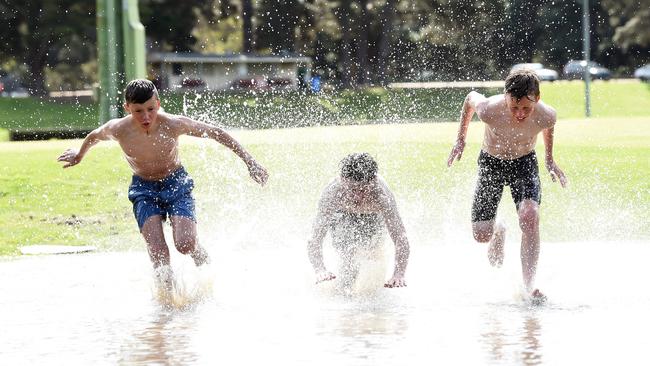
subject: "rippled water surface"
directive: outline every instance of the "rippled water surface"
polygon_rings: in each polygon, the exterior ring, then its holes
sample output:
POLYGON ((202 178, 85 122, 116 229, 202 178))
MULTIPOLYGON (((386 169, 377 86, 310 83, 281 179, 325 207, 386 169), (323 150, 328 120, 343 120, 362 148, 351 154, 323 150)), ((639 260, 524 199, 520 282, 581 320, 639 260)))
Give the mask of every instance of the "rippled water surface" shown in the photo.
MULTIPOLYGON (((173 266, 185 291, 176 306, 165 306, 156 294, 146 252, 125 252, 15 258, 0 260, 0 325, 0 364, 275 364, 290 365, 323 364, 361 365, 468 364, 647 364, 650 297, 646 284, 650 275, 650 242, 584 242, 543 244, 537 284, 550 297, 546 306, 529 306, 521 297, 517 243, 508 243, 504 267, 497 270, 488 266, 484 248, 470 242, 413 247, 406 288, 369 290, 349 295, 336 294, 329 285, 315 286, 302 241, 281 246, 229 249, 207 244, 214 260, 210 268, 197 270, 186 257, 173 256, 173 266)), ((387 270, 392 270, 392 258, 387 257, 387 270)))

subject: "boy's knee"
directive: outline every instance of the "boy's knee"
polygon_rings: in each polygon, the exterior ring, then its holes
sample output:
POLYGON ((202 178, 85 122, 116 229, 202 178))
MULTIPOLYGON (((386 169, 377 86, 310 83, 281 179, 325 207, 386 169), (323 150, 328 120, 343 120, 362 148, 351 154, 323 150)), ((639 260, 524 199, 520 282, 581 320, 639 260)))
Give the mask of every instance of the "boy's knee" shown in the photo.
POLYGON ((524 230, 529 230, 537 227, 539 223, 539 209, 537 204, 533 203, 523 203, 518 212, 520 227, 524 230))
POLYGON ((175 244, 178 251, 182 254, 188 254, 192 253, 195 249, 196 245, 196 240, 193 238, 183 238, 185 239, 178 240, 175 244))
POLYGON ((492 231, 480 230, 478 231, 476 230, 473 232, 474 238, 477 242, 484 243, 489 242, 492 236, 492 231))
POLYGON ((486 243, 490 241, 492 237, 494 229, 494 223, 486 221, 484 222, 477 222, 473 223, 472 229, 474 238, 477 242, 482 243, 486 243))

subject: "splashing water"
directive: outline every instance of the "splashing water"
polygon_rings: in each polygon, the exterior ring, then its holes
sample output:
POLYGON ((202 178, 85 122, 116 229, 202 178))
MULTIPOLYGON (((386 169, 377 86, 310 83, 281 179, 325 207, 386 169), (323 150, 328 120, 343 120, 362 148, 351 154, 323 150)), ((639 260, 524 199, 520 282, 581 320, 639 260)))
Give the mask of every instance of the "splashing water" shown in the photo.
POLYGON ((209 264, 198 267, 194 267, 190 265, 179 266, 173 273, 169 266, 162 266, 155 271, 152 286, 152 293, 155 299, 162 305, 167 308, 175 310, 182 310, 190 308, 210 299, 213 295, 214 271, 209 264))

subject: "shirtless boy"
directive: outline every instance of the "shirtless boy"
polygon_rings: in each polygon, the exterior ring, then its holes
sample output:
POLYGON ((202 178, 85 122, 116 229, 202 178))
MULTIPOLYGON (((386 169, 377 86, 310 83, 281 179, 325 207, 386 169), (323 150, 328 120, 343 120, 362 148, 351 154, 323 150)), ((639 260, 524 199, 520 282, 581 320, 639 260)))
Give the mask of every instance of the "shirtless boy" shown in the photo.
POLYGON ((476 92, 469 92, 462 107, 460 126, 456 142, 447 161, 448 166, 461 158, 465 145, 466 131, 475 112, 485 124, 485 133, 481 151, 478 160, 478 178, 472 206, 472 225, 474 238, 479 242, 488 244, 488 259, 493 266, 500 266, 503 261, 505 234, 505 228, 500 224, 495 224, 496 211, 505 185, 509 185, 517 211, 522 234, 520 254, 524 285, 531 298, 543 300, 544 296, 538 289, 534 289, 534 282, 540 247, 539 224, 539 207, 541 200, 541 189, 535 147, 537 136, 542 131, 545 147, 545 164, 553 181, 559 180, 562 187, 566 187, 567 179, 553 159, 553 137, 556 114, 555 110, 540 100, 539 81, 534 71, 525 69, 511 72, 506 79, 504 94, 492 96, 488 98, 476 92))
POLYGON ((323 262, 322 247, 324 238, 328 230, 332 230, 332 243, 341 260, 340 277, 343 285, 349 288, 355 281, 359 270, 358 261, 361 255, 369 255, 383 244, 383 224, 384 222, 395 245, 395 265, 393 276, 385 283, 385 287, 400 287, 407 286, 404 277, 409 255, 409 244, 403 224, 396 205, 395 198, 382 178, 377 175, 377 164, 368 153, 347 155, 340 163, 340 175, 327 185, 321 196, 316 217, 313 225, 312 236, 308 243, 308 253, 310 261, 316 273, 316 283, 336 279, 335 275, 327 270, 323 262))
POLYGON ((173 239, 177 250, 183 254, 189 254, 197 266, 209 262, 207 251, 197 243, 197 236, 194 201, 192 195, 193 181, 181 164, 178 148, 178 141, 180 134, 213 139, 230 149, 245 162, 253 180, 262 185, 267 181, 268 174, 238 142, 226 132, 220 128, 182 116, 173 115, 160 111, 160 102, 156 88, 150 81, 140 79, 129 82, 125 89, 125 110, 130 114, 125 117, 111 120, 88 134, 84 140, 79 150, 69 149, 58 157, 58 161, 66 163, 62 167, 67 168, 79 164, 91 147, 104 140, 114 140, 118 142, 133 172, 132 182, 128 193, 139 228, 147 244, 149 255, 155 269, 165 265, 168 272, 165 276, 172 276, 169 268, 170 255, 163 232, 162 222, 169 216, 173 232, 173 239))

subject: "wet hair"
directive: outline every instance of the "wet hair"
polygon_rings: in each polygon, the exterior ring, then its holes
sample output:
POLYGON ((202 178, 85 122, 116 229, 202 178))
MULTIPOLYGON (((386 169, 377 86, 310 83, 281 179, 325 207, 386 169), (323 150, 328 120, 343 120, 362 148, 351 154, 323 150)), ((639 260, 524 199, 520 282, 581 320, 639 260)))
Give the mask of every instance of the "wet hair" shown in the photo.
POLYGON ((140 104, 144 103, 155 95, 158 99, 158 92, 155 86, 151 81, 144 79, 136 79, 129 82, 126 87, 124 91, 124 95, 126 103, 135 103, 140 104))
POLYGON ((505 80, 505 87, 504 92, 514 98, 518 101, 524 97, 532 101, 536 100, 530 96, 538 97, 540 94, 539 83, 539 79, 536 73, 532 70, 523 68, 523 69, 512 70, 505 80))
POLYGON ((375 178, 378 170, 378 166, 375 160, 367 153, 352 153, 340 161, 340 173, 341 177, 353 180, 359 182, 368 182, 375 178))

